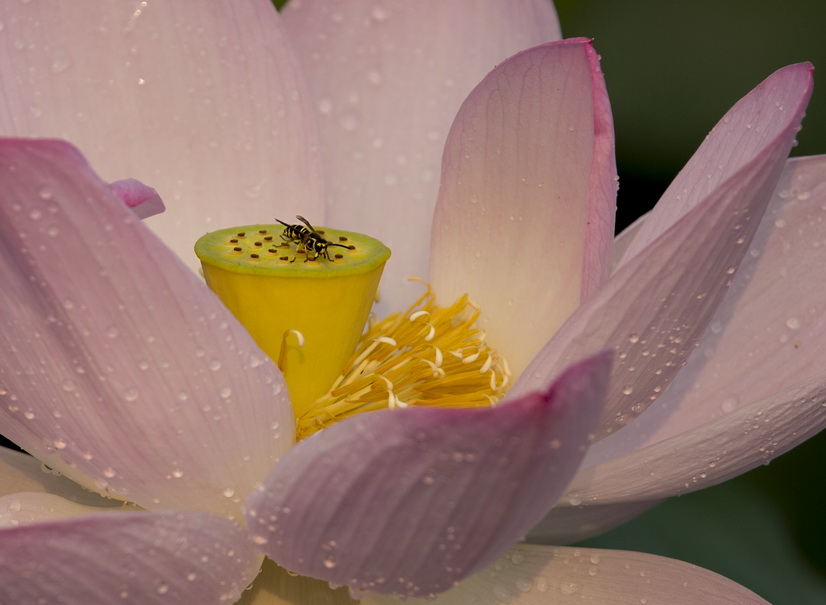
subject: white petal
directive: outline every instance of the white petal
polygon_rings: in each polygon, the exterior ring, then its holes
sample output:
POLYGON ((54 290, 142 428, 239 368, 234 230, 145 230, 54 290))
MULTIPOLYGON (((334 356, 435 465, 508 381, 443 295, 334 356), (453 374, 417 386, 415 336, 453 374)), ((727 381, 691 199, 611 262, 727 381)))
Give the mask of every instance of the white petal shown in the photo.
POLYGON ((86 1, 62 3, 40 2, 0 3, 0 21, 4 25, 0 45, 0 60, 4 75, 3 94, 0 98, 0 135, 64 138, 78 146, 107 182, 133 177, 157 189, 168 210, 148 222, 192 269, 199 265, 191 247, 204 232, 230 226, 271 221, 275 215, 292 216, 297 212, 320 219, 323 209, 315 128, 300 78, 275 9, 268 0, 215 2, 206 10, 201 0, 176 0, 172 2, 86 1))
MULTIPOLYGON (((433 600, 410 599, 407 603, 434 603, 438 605, 499 605, 506 603, 513 605, 576 605, 585 603, 604 605, 769 605, 765 601, 747 589, 715 573, 681 561, 642 553, 606 550, 518 545, 494 564, 433 600)), ((392 601, 370 595, 361 602, 365 605, 389 605, 392 601)))
POLYGON ((498 0, 452 0, 443 2, 350 0, 338 3, 316 2, 289 2, 284 12, 284 21, 306 73, 319 124, 329 200, 327 224, 377 236, 394 251, 384 273, 382 307, 392 311, 403 309, 419 296, 418 289, 405 283, 409 275, 427 278, 430 227, 438 189, 442 150, 450 124, 467 94, 494 66, 522 49, 560 38, 559 26, 552 3, 545 0, 526 0, 516 5, 498 0))

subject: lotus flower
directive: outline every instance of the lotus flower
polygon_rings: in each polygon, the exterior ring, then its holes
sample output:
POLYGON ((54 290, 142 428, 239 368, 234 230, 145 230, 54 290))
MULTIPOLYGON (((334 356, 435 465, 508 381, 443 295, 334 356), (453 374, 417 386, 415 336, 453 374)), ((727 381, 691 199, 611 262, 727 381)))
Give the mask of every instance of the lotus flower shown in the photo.
POLYGON ((650 555, 514 544, 532 528, 541 538, 578 538, 620 522, 665 497, 721 481, 789 449, 824 426, 821 328, 816 247, 822 240, 823 158, 785 162, 811 90, 811 67, 799 64, 777 72, 730 110, 647 218, 612 242, 615 177, 610 111, 596 56, 587 39, 547 43, 559 30, 548 4, 441 3, 422 11, 415 3, 306 5, 284 15, 302 66, 292 55, 279 18, 265 1, 227 2, 208 12, 183 0, 174 3, 21 5, 0 8, 7 89, 0 104, 0 129, 8 138, 1 141, 0 265, 3 311, 0 430, 63 478, 43 473, 36 459, 3 450, 0 592, 6 602, 232 602, 255 576, 262 551, 283 567, 324 581, 290 575, 268 561, 246 602, 347 603, 351 597, 325 583, 347 584, 368 603, 436 593, 443 603, 578 601, 761 602, 750 592, 706 570, 650 555), (296 212, 377 234, 404 260, 385 274, 385 305, 410 299, 399 278, 410 270, 427 277, 441 301, 466 291, 482 306, 485 329, 519 376, 505 401, 493 408, 391 410, 355 416, 294 445, 292 414, 282 375, 238 322, 169 247, 185 255, 203 229, 296 212), (106 183, 134 176, 155 187, 169 209, 150 232, 127 206, 158 207, 150 190, 106 183), (310 98, 315 102, 327 181, 321 181, 310 98), (447 133, 438 196, 434 166, 447 133), (107 500, 74 486, 67 478, 119 501, 107 500), (452 57, 458 48, 470 48, 468 64, 452 57), (431 239, 429 193, 436 202, 431 239))

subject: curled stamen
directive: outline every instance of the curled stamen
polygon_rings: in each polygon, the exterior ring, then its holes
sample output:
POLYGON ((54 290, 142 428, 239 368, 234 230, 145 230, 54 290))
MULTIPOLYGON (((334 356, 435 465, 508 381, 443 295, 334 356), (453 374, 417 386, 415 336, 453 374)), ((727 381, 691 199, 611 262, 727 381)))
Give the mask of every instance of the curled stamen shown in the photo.
POLYGON ((486 360, 482 366, 479 370, 479 372, 483 374, 485 373, 489 370, 491 366, 493 361, 492 357, 488 354, 486 360))
POLYGON ((350 366, 360 366, 366 358, 382 343, 388 344, 392 346, 396 346, 396 341, 391 338, 382 336, 372 340, 371 344, 360 354, 347 365, 350 366))
POLYGON ((429 360, 425 359, 420 359, 419 361, 423 362, 429 365, 432 369, 433 377, 444 377, 446 374, 444 370, 435 363, 429 360))
POLYGON ((443 363, 443 354, 440 348, 434 346, 435 352, 435 357, 434 362, 437 367, 441 367, 443 363))
POLYGON ((430 314, 428 311, 424 310, 420 310, 409 315, 408 319, 412 322, 421 317, 425 316, 429 316, 430 314))
POLYGON ((466 357, 462 358, 462 363, 467 364, 473 363, 474 362, 479 358, 480 354, 478 351, 477 352, 466 357))
POLYGON ((287 348, 287 337, 291 334, 296 335, 297 345, 299 348, 303 347, 305 343, 305 339, 303 335, 300 331, 291 329, 284 332, 282 336, 282 340, 278 358, 277 366, 282 373, 285 372, 287 348))

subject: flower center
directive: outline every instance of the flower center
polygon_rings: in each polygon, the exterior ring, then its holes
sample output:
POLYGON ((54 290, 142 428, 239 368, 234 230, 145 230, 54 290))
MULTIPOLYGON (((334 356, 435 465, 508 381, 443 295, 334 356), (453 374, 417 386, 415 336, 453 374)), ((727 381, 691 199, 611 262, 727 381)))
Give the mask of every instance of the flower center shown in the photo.
POLYGON ((484 333, 475 326, 481 310, 464 295, 448 307, 439 307, 430 288, 406 313, 397 313, 372 324, 364 332, 382 270, 391 253, 381 242, 360 234, 313 226, 300 216, 301 224, 255 225, 221 230, 204 235, 195 245, 207 283, 283 372, 294 410, 297 438, 302 439, 337 421, 364 411, 415 406, 468 407, 493 405, 503 397, 511 379, 506 361, 486 343, 484 333))
POLYGON ((429 289, 406 313, 396 313, 372 325, 362 338, 356 350, 329 391, 315 402, 297 421, 297 437, 301 439, 337 421, 360 412, 412 406, 457 407, 491 406, 503 397, 510 382, 510 373, 505 360, 485 342, 485 334, 474 326, 481 310, 464 295, 447 308, 436 307, 434 293, 429 289))

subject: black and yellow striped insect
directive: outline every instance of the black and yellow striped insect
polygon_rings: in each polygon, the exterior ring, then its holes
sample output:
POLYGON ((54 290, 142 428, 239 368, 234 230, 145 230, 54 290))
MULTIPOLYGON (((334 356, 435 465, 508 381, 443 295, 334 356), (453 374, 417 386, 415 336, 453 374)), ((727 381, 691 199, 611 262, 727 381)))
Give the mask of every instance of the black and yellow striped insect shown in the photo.
MULTIPOLYGON (((320 256, 330 261, 329 246, 337 246, 350 249, 347 245, 333 243, 328 241, 302 216, 295 215, 304 225, 295 224, 291 225, 284 222, 279 219, 275 219, 285 227, 281 235, 282 239, 287 242, 298 242, 296 249, 296 253, 303 251, 307 254, 304 262, 311 260, 315 260, 320 256)), ((295 256, 290 262, 294 262, 296 258, 295 256)))

